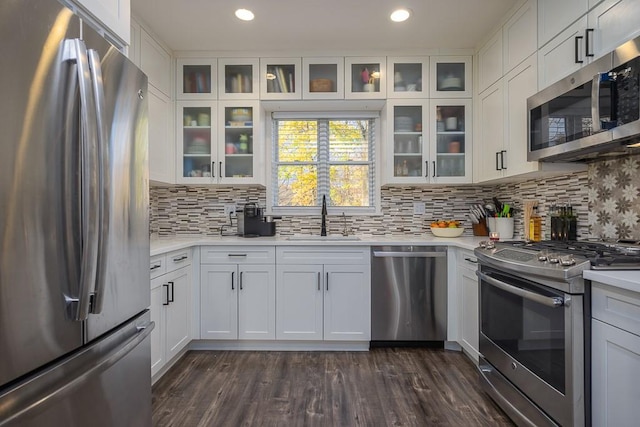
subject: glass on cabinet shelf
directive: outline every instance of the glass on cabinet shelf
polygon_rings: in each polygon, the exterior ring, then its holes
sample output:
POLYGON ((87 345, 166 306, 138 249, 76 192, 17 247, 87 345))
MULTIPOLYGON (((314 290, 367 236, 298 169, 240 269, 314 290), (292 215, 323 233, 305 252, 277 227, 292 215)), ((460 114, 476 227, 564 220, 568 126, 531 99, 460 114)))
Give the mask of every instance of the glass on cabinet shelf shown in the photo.
POLYGON ((222 58, 218 60, 219 72, 219 82, 218 84, 220 88, 219 99, 258 99, 258 84, 257 79, 258 59, 232 58, 222 58))
POLYGON ((361 58, 345 58, 345 80, 348 86, 345 94, 345 98, 358 99, 378 99, 386 97, 386 80, 385 71, 386 63, 383 58, 359 57, 361 58))
POLYGON ((177 97, 180 99, 216 99, 216 60, 212 59, 182 58, 177 61, 178 78, 177 97))
POLYGON ((471 57, 465 56, 452 56, 448 57, 430 57, 431 77, 431 97, 434 98, 469 98, 472 96, 471 83, 471 57))
POLYGON ((220 171, 223 179, 228 178, 247 178, 254 177, 254 172, 253 168, 254 162, 254 107, 240 106, 226 106, 223 111, 224 117, 224 171, 220 171))
POLYGON ((388 98, 424 98, 428 96, 428 57, 388 57, 387 64, 389 70, 387 78, 388 98))
POLYGON ((301 71, 301 62, 300 58, 261 58, 260 63, 260 74, 261 78, 260 99, 274 99, 278 100, 287 99, 301 99, 301 92, 299 86, 301 71))
POLYGON ((337 57, 322 57, 318 58, 303 58, 303 99, 340 99, 344 98, 344 59, 337 57))

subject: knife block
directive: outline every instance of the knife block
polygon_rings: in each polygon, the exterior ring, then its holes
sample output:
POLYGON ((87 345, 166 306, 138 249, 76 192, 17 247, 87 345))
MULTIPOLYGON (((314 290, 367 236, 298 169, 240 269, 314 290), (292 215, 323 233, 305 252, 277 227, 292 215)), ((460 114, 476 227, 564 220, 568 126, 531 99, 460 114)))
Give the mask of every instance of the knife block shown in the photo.
POLYGON ((475 236, 488 236, 488 230, 485 217, 484 219, 483 217, 478 224, 472 224, 473 234, 475 236))

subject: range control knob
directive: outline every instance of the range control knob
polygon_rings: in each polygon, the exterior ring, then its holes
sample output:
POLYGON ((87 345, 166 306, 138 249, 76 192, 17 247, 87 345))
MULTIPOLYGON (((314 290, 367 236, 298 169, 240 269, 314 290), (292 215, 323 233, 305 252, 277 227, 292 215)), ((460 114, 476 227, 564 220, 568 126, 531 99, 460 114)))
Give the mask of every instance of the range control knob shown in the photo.
POLYGON ((549 254, 548 257, 548 262, 552 264, 558 264, 559 262, 559 255, 557 254, 549 254))

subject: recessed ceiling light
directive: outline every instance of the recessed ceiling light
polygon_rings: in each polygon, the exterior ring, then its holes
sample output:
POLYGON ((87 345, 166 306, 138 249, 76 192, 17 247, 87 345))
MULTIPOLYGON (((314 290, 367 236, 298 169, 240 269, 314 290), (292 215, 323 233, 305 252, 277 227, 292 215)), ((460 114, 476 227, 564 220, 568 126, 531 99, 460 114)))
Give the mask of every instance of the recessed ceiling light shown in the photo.
POLYGON ((398 9, 394 11, 390 14, 390 19, 395 22, 402 22, 406 20, 410 17, 411 12, 407 9, 398 9))
POLYGON ((236 10, 235 13, 236 17, 244 21, 250 21, 254 19, 254 13, 251 11, 247 9, 241 9, 243 8, 236 10))

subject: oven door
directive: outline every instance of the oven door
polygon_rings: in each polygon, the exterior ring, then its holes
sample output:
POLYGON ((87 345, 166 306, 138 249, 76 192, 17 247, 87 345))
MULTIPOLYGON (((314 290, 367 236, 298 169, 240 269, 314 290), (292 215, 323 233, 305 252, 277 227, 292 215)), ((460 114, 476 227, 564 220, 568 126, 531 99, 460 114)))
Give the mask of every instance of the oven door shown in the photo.
MULTIPOLYGON (((508 402, 518 401, 515 394, 523 395, 557 423, 564 426, 584 425, 584 335, 583 296, 566 294, 535 282, 482 265, 478 272, 480 292, 480 352, 483 358, 515 387, 514 397, 502 396, 508 402)), ((506 390, 503 385, 497 389, 506 390)))

